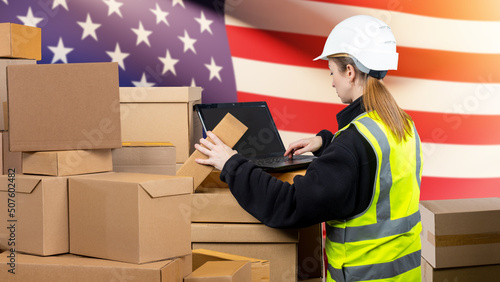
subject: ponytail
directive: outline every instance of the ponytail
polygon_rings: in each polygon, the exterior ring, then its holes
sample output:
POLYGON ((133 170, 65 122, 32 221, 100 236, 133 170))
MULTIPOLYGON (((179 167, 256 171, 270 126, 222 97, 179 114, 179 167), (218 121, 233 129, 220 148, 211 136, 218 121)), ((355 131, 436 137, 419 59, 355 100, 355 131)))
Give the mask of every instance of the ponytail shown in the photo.
POLYGON ((358 81, 364 83, 363 103, 365 111, 368 113, 375 111, 390 130, 399 142, 405 141, 407 136, 411 136, 412 132, 411 117, 398 106, 395 100, 389 91, 384 85, 383 81, 370 76, 367 74, 360 71, 356 66, 352 58, 345 56, 341 56, 337 57, 331 57, 340 69, 338 70, 345 73, 347 65, 353 66, 356 72, 358 81))

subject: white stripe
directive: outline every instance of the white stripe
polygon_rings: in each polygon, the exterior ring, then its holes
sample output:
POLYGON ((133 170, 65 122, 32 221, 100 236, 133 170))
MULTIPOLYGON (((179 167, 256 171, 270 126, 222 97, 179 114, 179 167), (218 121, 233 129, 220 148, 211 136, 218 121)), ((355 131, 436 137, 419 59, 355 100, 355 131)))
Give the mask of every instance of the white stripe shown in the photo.
MULTIPOLYGON (((422 150, 424 154, 423 176, 439 177, 462 178, 491 178, 500 177, 500 162, 497 161, 500 159, 500 145, 487 146, 453 145, 447 144, 422 143, 422 150)), ((280 130, 280 134, 286 147, 291 143, 297 140, 314 136, 314 134, 309 134, 280 130)))
MULTIPOLYGON (((409 78, 393 77, 389 75, 384 80, 387 86, 401 107, 407 110, 426 111, 444 113, 500 115, 500 84, 487 83, 488 79, 478 78, 478 83, 463 83, 409 78)), ((331 86, 332 82, 326 61, 324 70, 320 69, 276 64, 233 57, 233 63, 236 76, 236 83, 239 91, 247 92, 275 97, 326 103, 341 103, 335 91, 331 86)))
MULTIPOLYGON (((390 11, 311 1, 295 0, 255 0, 249 1, 233 0, 234 4, 226 3, 226 24, 230 25, 305 34, 315 35, 327 37, 333 27, 342 20, 348 17, 361 14, 371 15, 380 19, 387 23, 393 31, 399 46, 476 53, 500 53, 500 37, 495 35, 500 28, 500 22, 484 21, 471 21, 436 18, 390 11)), ((404 11, 404 3, 401 3, 401 11, 404 11)), ((317 50, 319 55, 322 50, 317 50)), ((395 1, 396 5, 401 1, 395 1)))

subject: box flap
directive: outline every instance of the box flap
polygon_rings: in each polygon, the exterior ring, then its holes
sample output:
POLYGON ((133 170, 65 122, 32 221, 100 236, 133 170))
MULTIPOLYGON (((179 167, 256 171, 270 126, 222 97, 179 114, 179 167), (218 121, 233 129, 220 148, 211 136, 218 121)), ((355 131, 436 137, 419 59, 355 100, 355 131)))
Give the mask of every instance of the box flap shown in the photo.
POLYGON ((120 87, 120 103, 149 103, 168 102, 172 103, 179 102, 187 102, 199 100, 201 99, 201 87, 120 87))
POLYGON ((437 200, 421 201, 420 204, 435 214, 456 213, 470 212, 483 211, 487 211, 500 210, 500 198, 494 197, 490 198, 481 198, 459 199, 441 200, 437 200))
POLYGON ((192 194, 192 187, 193 179, 190 177, 186 177, 168 176, 170 179, 151 181, 145 182, 141 182, 139 185, 153 198, 186 194, 192 194))
POLYGON ((246 261, 208 261, 185 278, 185 281, 201 281, 203 280, 193 279, 194 278, 214 278, 216 277, 221 279, 217 281, 236 281, 240 282, 247 281, 251 281, 251 273, 250 262, 246 261), (244 271, 244 274, 237 277, 235 276, 240 271, 244 271))
MULTIPOLYGON (((35 177, 21 177, 17 176, 14 180, 15 188, 15 192, 18 193, 32 193, 32 192, 42 180, 41 178, 35 177)), ((9 181, 9 179, 7 175, 4 175, 0 176, 0 191, 4 192, 8 191, 9 187, 10 186, 8 185, 13 183, 9 181)))

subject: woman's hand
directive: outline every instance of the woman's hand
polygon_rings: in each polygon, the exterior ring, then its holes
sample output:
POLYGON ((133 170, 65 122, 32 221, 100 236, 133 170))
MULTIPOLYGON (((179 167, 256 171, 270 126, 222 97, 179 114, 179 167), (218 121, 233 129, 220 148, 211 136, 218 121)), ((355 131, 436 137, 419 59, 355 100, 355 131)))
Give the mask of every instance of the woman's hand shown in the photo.
POLYGON ((211 165, 217 169, 222 170, 222 169, 229 158, 237 153, 237 152, 225 144, 214 134, 209 130, 206 135, 214 142, 210 142, 210 140, 204 139, 200 139, 201 144, 195 144, 195 148, 202 153, 206 155, 209 159, 194 159, 198 164, 207 165, 211 165))
POLYGON ((288 156, 289 158, 293 158, 293 155, 298 155, 309 152, 314 152, 320 149, 322 145, 322 138, 319 136, 313 136, 315 137, 301 139, 290 144, 288 148, 284 154, 284 156, 288 156))

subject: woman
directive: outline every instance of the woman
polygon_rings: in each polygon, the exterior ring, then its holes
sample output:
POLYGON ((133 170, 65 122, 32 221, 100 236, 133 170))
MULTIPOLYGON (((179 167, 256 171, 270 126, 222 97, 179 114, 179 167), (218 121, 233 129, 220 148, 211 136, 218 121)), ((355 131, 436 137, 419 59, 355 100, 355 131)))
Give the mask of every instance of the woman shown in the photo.
POLYGON ((420 215, 418 208, 422 167, 420 141, 412 120, 397 104, 382 81, 388 70, 397 68, 398 56, 394 37, 389 27, 379 20, 369 16, 354 16, 341 22, 332 30, 318 59, 328 60, 334 87, 342 102, 350 105, 337 114, 339 130, 335 135, 325 129, 313 137, 293 142, 284 154, 289 156, 311 152, 319 157, 308 167, 305 176, 296 176, 293 184, 280 181, 266 173, 223 143, 211 132, 207 133, 214 143, 203 139, 194 147, 206 155, 209 159, 197 159, 198 163, 222 169, 220 178, 229 184, 232 193, 244 209, 268 226, 279 228, 302 227, 326 221, 327 281, 420 281, 420 234, 421 230, 420 215))

